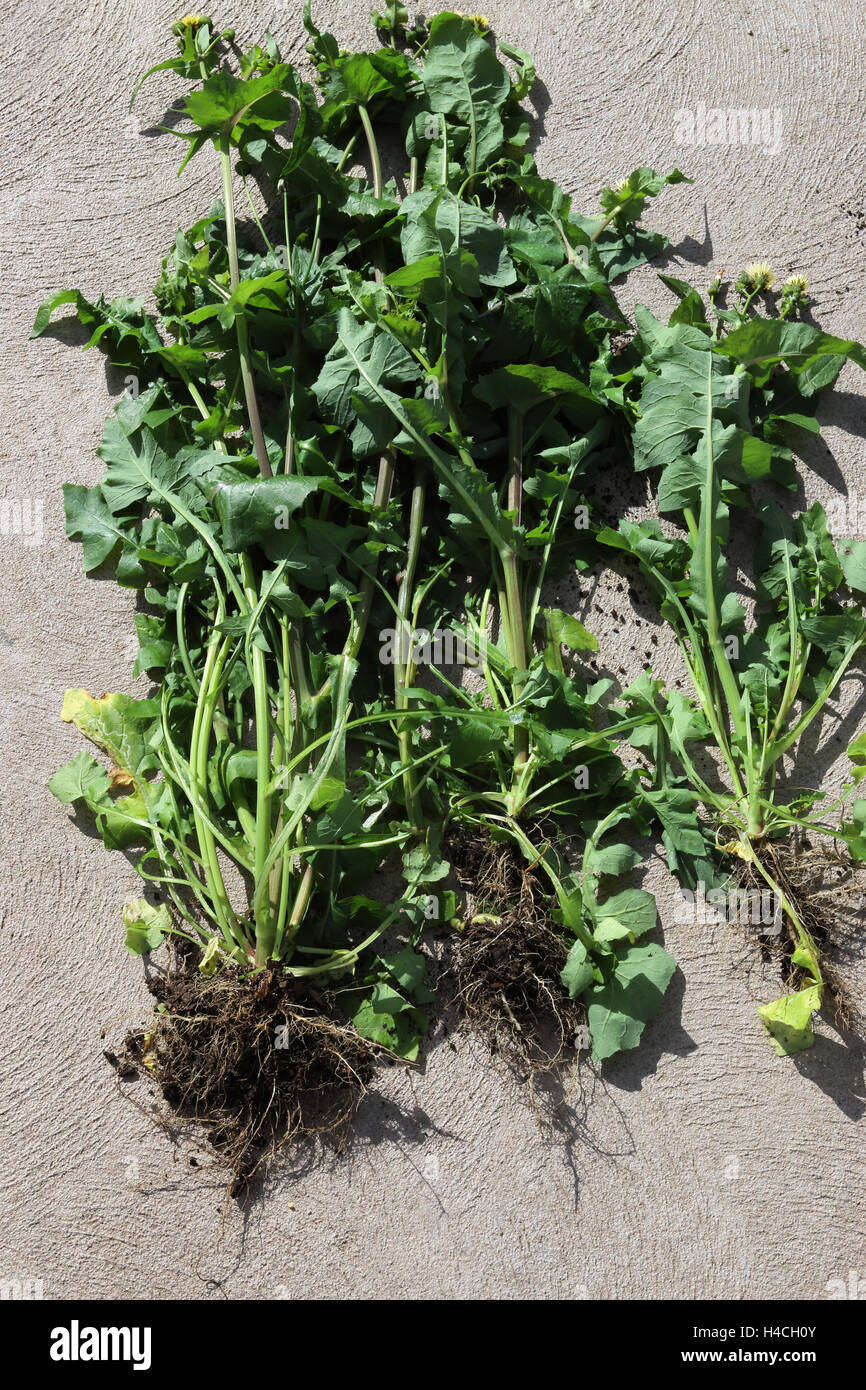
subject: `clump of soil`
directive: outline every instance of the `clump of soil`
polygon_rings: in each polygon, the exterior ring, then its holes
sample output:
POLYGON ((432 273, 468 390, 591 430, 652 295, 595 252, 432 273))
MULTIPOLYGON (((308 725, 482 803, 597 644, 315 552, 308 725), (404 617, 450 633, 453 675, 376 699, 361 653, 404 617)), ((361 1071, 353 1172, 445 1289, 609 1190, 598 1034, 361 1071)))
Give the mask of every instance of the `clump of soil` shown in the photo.
POLYGON ((382 1051, 341 1020, 329 996, 300 987, 293 977, 275 968, 252 976, 230 968, 206 979, 197 968, 202 954, 187 941, 172 939, 168 969, 152 974, 147 984, 157 1003, 152 1029, 127 1033, 121 1054, 105 1053, 121 1077, 150 1077, 170 1110, 181 1119, 205 1124, 210 1145, 231 1171, 230 1195, 240 1197, 261 1165, 288 1141, 316 1135, 327 1136, 341 1146, 382 1051))
POLYGON ((560 978, 568 950, 561 930, 550 916, 550 897, 514 844, 495 842, 485 835, 474 838, 453 835, 446 848, 459 884, 471 897, 473 914, 449 940, 449 967, 455 986, 454 1002, 465 1023, 529 1080, 531 1090, 536 1076, 554 1068, 573 1044, 577 1029, 586 1022, 583 1006, 569 997, 560 978))
MULTIPOLYGON (((754 846, 759 858, 786 895, 818 948, 821 971, 825 984, 825 1001, 835 1022, 845 1029, 864 1030, 864 1016, 845 979, 845 962, 863 928, 866 899, 866 866, 852 859, 846 850, 824 837, 815 845, 802 833, 791 832, 784 840, 763 842, 754 846)), ((811 978, 790 959, 799 942, 796 931, 786 913, 782 914, 782 932, 767 932, 759 938, 763 955, 778 958, 785 987, 796 990, 812 983, 811 978)), ((766 881, 746 862, 740 863, 739 885, 761 892, 767 889, 766 881)))

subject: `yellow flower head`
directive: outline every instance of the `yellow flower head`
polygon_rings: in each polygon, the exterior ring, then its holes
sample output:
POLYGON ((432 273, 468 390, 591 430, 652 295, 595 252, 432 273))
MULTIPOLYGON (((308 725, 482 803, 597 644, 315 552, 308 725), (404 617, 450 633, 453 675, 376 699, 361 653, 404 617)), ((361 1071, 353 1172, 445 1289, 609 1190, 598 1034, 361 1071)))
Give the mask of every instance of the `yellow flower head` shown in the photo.
POLYGON ((747 266, 744 275, 747 280, 751 282, 752 289, 765 291, 771 288, 775 280, 775 273, 770 265, 764 261, 747 266))
POLYGON ((778 312, 781 319, 799 318, 803 312, 808 308, 811 301, 807 292, 809 287, 806 277, 800 274, 793 274, 782 285, 778 312))
POLYGON ((807 279, 802 275, 797 274, 789 277, 784 283, 781 290, 793 296, 798 296, 806 294, 809 288, 807 279))
POLYGON ((206 16, 198 14, 187 14, 181 18, 180 23, 186 27, 197 27, 205 22, 206 16))

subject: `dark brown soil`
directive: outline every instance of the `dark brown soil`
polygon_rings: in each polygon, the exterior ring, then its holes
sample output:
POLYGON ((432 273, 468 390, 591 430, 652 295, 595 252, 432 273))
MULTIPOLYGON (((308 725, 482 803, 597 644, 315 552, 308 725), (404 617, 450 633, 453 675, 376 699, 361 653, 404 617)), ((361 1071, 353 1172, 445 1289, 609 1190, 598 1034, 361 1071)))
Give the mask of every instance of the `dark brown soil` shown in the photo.
POLYGON ((570 999, 560 979, 568 949, 560 928, 550 918, 550 895, 514 845, 494 842, 487 836, 471 838, 453 836, 446 848, 460 886, 471 896, 472 912, 462 929, 449 938, 448 968, 453 978, 456 1008, 466 1024, 530 1081, 557 1065, 572 1048, 575 1032, 586 1020, 581 1003, 570 999))
POLYGON ((329 996, 299 987, 294 978, 275 968, 252 976, 228 969, 206 979, 199 971, 200 952, 182 940, 171 943, 167 970, 153 974, 147 983, 157 1002, 151 1031, 128 1032, 120 1054, 105 1052, 120 1077, 151 1078, 170 1112, 181 1119, 204 1124, 210 1144, 231 1173, 230 1195, 241 1196, 253 1175, 276 1150, 292 1140, 325 1135, 341 1146, 382 1051, 341 1020, 329 996))

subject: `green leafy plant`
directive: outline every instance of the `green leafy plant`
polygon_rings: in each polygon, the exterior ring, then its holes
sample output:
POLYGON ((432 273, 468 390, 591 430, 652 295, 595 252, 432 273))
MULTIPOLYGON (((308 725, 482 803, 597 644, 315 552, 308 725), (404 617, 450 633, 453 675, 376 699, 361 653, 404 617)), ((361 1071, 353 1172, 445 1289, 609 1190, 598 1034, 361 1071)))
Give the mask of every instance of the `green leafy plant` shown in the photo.
MULTIPOLYGON (((34 335, 66 304, 129 384, 104 428, 101 483, 64 488, 68 536, 81 542, 84 566, 138 592, 136 674, 153 682, 146 698, 68 690, 62 713, 109 761, 81 751, 51 780, 56 797, 92 815, 107 848, 132 851, 152 891, 124 908, 127 947, 137 955, 170 943, 174 968, 157 987, 158 1021, 123 1063, 153 1070, 167 1095, 214 1125, 241 1187, 268 1146, 312 1125, 304 1097, 341 1094, 317 1128, 344 1123, 382 1051, 414 1060, 434 1001, 420 943, 431 924, 447 933, 443 970, 467 1019, 531 1068, 551 1065, 586 1024, 596 1061, 636 1045, 667 990, 676 963, 655 940, 656 902, 628 878, 642 861, 634 838, 660 830, 671 868, 687 883, 713 882, 720 848, 781 892, 805 986, 762 1012, 779 1047, 804 1046, 823 983, 818 947, 765 849, 790 827, 814 827, 810 798, 785 802, 775 793, 779 761, 820 713, 865 641, 861 544, 837 554, 819 507, 792 521, 753 491, 764 481, 796 481, 786 430, 815 427, 813 399, 860 350, 799 322, 809 297, 799 276, 783 285, 775 317, 754 310, 773 282, 768 266, 750 266, 737 283, 738 305, 709 317, 696 290, 667 276, 679 302, 667 326, 638 309, 634 337, 614 286, 667 244, 641 224, 648 201, 685 176, 638 167, 584 217, 534 163, 526 99, 536 76, 530 55, 495 38, 484 18, 447 11, 411 24, 404 5, 372 12, 378 50, 349 52, 304 13, 314 84, 283 59, 273 35, 243 51, 205 15, 175 24, 176 53, 153 66, 191 84, 167 130, 186 144, 182 165, 209 157, 221 198, 173 242, 155 285, 156 313, 141 299, 93 299, 67 288, 39 306, 34 335), (562 607, 556 588, 598 558, 600 543, 632 554, 661 598, 695 682, 692 702, 644 673, 612 704, 595 637, 562 607), (651 522, 592 525, 596 476, 633 444, 635 467, 659 470, 659 510, 683 516, 685 540, 651 522), (754 622, 731 594, 724 556, 730 508, 749 503, 764 527, 754 622), (698 740, 714 745, 728 783, 720 790, 692 755, 698 740), (623 739, 649 756, 651 771, 624 764, 623 739), (390 868, 393 892, 372 884, 390 868)), ((841 827, 853 854, 866 858, 865 801, 841 827)))
POLYGON ((191 928, 202 929, 188 907, 194 899, 230 957, 263 966, 277 959, 303 975, 345 971, 357 960, 358 949, 331 945, 320 932, 305 946, 302 929, 317 887, 328 895, 327 917, 346 920, 356 909, 338 896, 347 871, 399 836, 378 830, 388 792, 364 779, 363 764, 347 771, 346 744, 364 720, 352 717, 352 690, 364 625, 363 580, 383 511, 353 468, 340 469, 340 452, 319 420, 291 420, 287 380, 297 374, 298 361, 272 361, 269 353, 288 320, 296 338, 313 331, 322 309, 307 287, 311 259, 301 251, 284 266, 270 243, 261 254, 238 246, 230 165, 230 150, 269 133, 291 115, 300 85, 284 65, 274 64, 263 78, 236 79, 211 70, 185 109, 198 128, 193 147, 214 146, 222 172, 224 204, 177 241, 156 290, 162 321, 146 316, 139 303, 87 305, 79 294, 56 296, 41 307, 33 332, 42 332, 55 306, 70 301, 117 364, 135 371, 136 392, 121 398, 99 448, 107 473, 99 486, 65 488, 68 533, 82 542, 87 571, 112 563, 119 582, 140 590, 148 610, 136 618, 140 647, 135 672, 162 672, 158 701, 68 692, 62 715, 112 757, 112 773, 104 777, 92 756, 82 754, 55 778, 51 788, 65 801, 83 801, 95 812, 107 845, 148 844, 141 871, 166 888, 175 909, 191 928), (223 854, 251 879, 249 911, 239 913, 230 902, 220 862, 223 854), (348 613, 342 650, 328 648, 338 609, 348 613), (249 319, 260 329, 257 355, 250 341, 249 319), (318 861, 330 864, 325 878, 315 874, 318 861), (270 409, 263 423, 260 393, 270 409))
MULTIPOLYGON (((138 299, 90 302, 78 289, 60 292, 39 307, 33 334, 45 332, 54 309, 71 304, 91 337, 133 383, 104 430, 102 483, 65 489, 68 534, 82 543, 86 571, 113 569, 118 582, 141 593, 136 669, 159 683, 149 699, 69 691, 62 714, 110 758, 110 769, 81 752, 51 782, 60 800, 90 809, 108 848, 140 848, 139 871, 170 906, 128 908, 127 946, 151 951, 168 933, 201 945, 201 978, 280 970, 305 990, 325 987, 361 1035, 409 1059, 416 1055, 431 998, 417 941, 430 921, 455 921, 467 942, 477 922, 458 919, 447 845, 491 836, 525 863, 499 907, 514 917, 533 871, 541 874, 550 981, 577 1021, 584 995, 599 1057, 636 1042, 674 967, 662 950, 636 944, 655 923, 655 906, 642 890, 598 891, 637 859, 609 834, 625 819, 646 826, 634 774, 625 774, 612 741, 644 716, 597 728, 603 682, 567 677, 561 652, 595 648, 576 620, 544 603, 543 587, 564 570, 582 476, 613 446, 617 390, 607 369, 611 337, 626 325, 609 285, 665 244, 638 224, 646 200, 683 176, 638 169, 583 219, 528 154, 530 123, 521 103, 535 76, 529 55, 505 45, 499 58, 485 23, 446 12, 410 27, 401 5, 373 18, 386 46, 373 53, 347 53, 317 27, 305 13, 320 95, 282 58, 273 37, 231 59, 232 33, 197 15, 175 25, 179 52, 147 72, 172 71, 192 85, 171 132, 188 146, 181 166, 212 152, 223 199, 175 240, 156 285, 156 316, 138 299), (480 652, 476 690, 430 666, 436 688, 418 684, 412 632, 429 620, 480 652), (403 889, 390 904, 368 895, 364 884, 392 850, 402 852, 403 889), (408 174, 386 180, 375 127, 401 133, 408 174), (571 865, 561 835, 585 828, 584 881, 571 865), (393 624, 397 659, 383 663, 379 632, 393 624), (238 219, 234 173, 239 176, 253 222, 238 219), (364 152, 369 175, 346 172, 364 152)), ((484 884, 467 884, 482 908, 484 884)))
MULTIPOLYGON (((159 682, 151 699, 68 691, 62 715, 109 757, 110 768, 81 752, 51 780, 58 799, 92 813, 108 849, 139 849, 138 871, 164 900, 157 908, 134 903, 125 914, 128 948, 137 953, 155 948, 166 934, 201 948, 180 956, 182 974, 199 965, 201 991, 226 1002, 213 1025, 228 1030, 224 1071, 203 1097, 191 1039, 182 1037, 183 1000, 168 996, 171 1026, 158 1050, 165 1086, 226 1133, 234 1061, 257 1051, 269 1025, 292 1026, 305 1063, 274 1074, 278 1103, 261 1087, 265 1112, 235 1125, 224 1146, 240 1181, 249 1175, 258 1143, 302 1124, 298 1094, 333 1086, 360 1095, 378 1044, 411 1058, 426 1027, 424 961, 413 949, 412 884, 391 903, 362 891, 389 851, 406 843, 409 832, 391 812, 394 775, 382 771, 393 712, 380 704, 362 653, 379 556, 390 545, 388 490, 319 409, 313 387, 335 337, 334 296, 349 250, 321 255, 321 209, 351 226, 357 186, 315 149, 322 123, 314 93, 280 57, 273 42, 242 55, 240 77, 230 70, 207 19, 181 25, 179 58, 164 64, 196 83, 183 108, 193 127, 186 159, 211 148, 220 171, 223 201, 176 239, 156 287, 157 316, 145 312, 141 300, 89 301, 77 290, 54 295, 39 308, 33 333, 44 333, 54 308, 71 303, 90 334, 131 383, 108 422, 99 452, 107 470, 98 486, 64 488, 68 535, 81 541, 86 572, 110 570, 143 601, 136 619, 140 648, 134 671, 159 682), (281 241, 237 223, 232 155, 281 160, 281 241), (291 207, 286 184, 305 155, 321 187, 310 222, 308 191, 299 173, 291 207), (377 951, 377 945, 399 920, 411 944, 377 951), (226 989, 229 979, 263 1005, 258 1019, 226 989), (288 156, 274 135, 289 119, 295 123, 288 156), (358 1033, 342 1020, 348 1012, 360 1023, 373 1012, 377 1019, 358 1033), (270 988, 274 968, 296 991, 270 988), (189 1075, 178 1077, 178 1057, 189 1063, 189 1075)), ((358 436, 375 439, 382 423, 356 418, 358 436)), ((379 373, 390 383, 402 366, 383 361, 379 373)))
MULTIPOLYGON (((639 168, 616 190, 604 190, 601 214, 581 219, 560 187, 541 177, 527 148, 530 127, 520 103, 533 79, 530 59, 505 45, 500 51, 517 65, 510 73, 481 22, 446 12, 433 18, 422 42, 392 16, 390 42, 419 49, 415 84, 385 88, 383 74, 398 71, 393 54, 372 54, 366 134, 375 198, 384 196, 375 126, 400 123, 409 171, 405 195, 377 235, 372 278, 346 277, 335 342, 314 389, 325 414, 346 431, 356 453, 373 439, 358 438, 357 416, 383 423, 381 466, 405 495, 405 548, 389 593, 396 655, 393 665, 404 808, 417 845, 406 858, 409 872, 438 906, 450 855, 479 912, 454 920, 461 937, 453 958, 460 1001, 474 1003, 473 1021, 506 1034, 522 1054, 542 1012, 553 1012, 567 1042, 586 1005, 597 1059, 636 1043, 675 967, 663 949, 637 942, 657 921, 651 895, 632 887, 600 903, 602 882, 633 868, 639 856, 603 838, 638 810, 640 829, 647 824, 638 786, 615 754, 614 739, 646 718, 629 716, 607 731, 596 726, 607 682, 566 675, 561 650, 594 650, 596 640, 568 615, 544 604, 545 586, 567 569, 577 510, 585 510, 581 480, 612 448, 617 411, 608 399, 610 339, 626 326, 610 285, 665 244, 637 225, 647 199, 683 177, 639 168), (413 637, 421 631, 444 631, 472 655, 477 682, 454 681, 436 664, 418 660, 413 637), (473 843, 500 848, 496 887, 472 871, 473 843), (564 837, 584 830, 589 838, 581 876, 569 863, 564 837), (488 973, 488 952, 494 943, 502 960, 488 973)), ((311 22, 306 20, 323 88, 327 129, 345 117, 339 100, 362 69, 311 22)))
MULTIPOLYGON (((710 315, 698 293, 682 281, 662 276, 680 301, 666 326, 640 307, 636 312, 638 333, 623 364, 624 406, 633 418, 634 467, 657 471, 660 514, 681 518, 684 535, 673 535, 654 520, 602 530, 598 540, 633 556, 661 601, 661 615, 671 624, 693 683, 694 700, 663 692, 661 682, 646 677, 625 693, 627 709, 642 709, 657 721, 654 733, 644 728, 636 738, 655 764, 649 793, 674 848, 683 812, 698 804, 709 811, 716 848, 737 858, 755 882, 774 891, 790 930, 792 964, 801 987, 758 1010, 777 1051, 794 1052, 813 1043, 811 1015, 821 1004, 824 984, 817 942, 778 865, 778 841, 798 830, 844 838, 859 856, 862 803, 855 805, 853 823, 834 823, 831 804, 814 813, 821 791, 786 797, 779 775, 784 754, 795 758, 805 732, 819 719, 847 670, 866 644, 861 543, 844 542, 839 555, 820 503, 792 519, 772 498, 767 485, 796 486, 790 431, 819 432, 815 411, 818 394, 834 381, 847 358, 866 368, 864 349, 792 318, 807 308, 806 282, 795 276, 783 286, 776 315, 771 308, 772 269, 763 263, 748 267, 737 281, 734 307, 721 308, 719 279, 710 287, 710 315), (747 509, 758 525, 753 589, 735 583, 727 555, 732 551, 731 520, 747 509), (697 766, 693 744, 713 747, 721 786, 697 766)), ((843 805, 855 787, 852 780, 835 806, 843 805)))

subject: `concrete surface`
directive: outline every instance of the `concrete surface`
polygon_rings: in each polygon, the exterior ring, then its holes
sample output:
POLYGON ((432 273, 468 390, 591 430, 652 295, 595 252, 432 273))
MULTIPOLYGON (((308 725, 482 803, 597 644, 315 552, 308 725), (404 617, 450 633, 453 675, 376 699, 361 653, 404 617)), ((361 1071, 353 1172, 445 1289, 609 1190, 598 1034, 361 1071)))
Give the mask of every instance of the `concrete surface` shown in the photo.
MULTIPOLYGON (((60 482, 95 482, 102 419, 121 389, 95 353, 84 355, 57 340, 25 341, 38 300, 58 287, 134 295, 153 283, 159 254, 217 191, 216 171, 201 157, 178 182, 179 142, 142 136, 124 114, 134 77, 164 52, 175 7, 155 0, 74 0, 61 7, 39 0, 2 16, 10 86, 4 105, 2 209, 2 497, 44 504, 43 537, 2 536, 2 904, 3 1063, 0 1278, 40 1278, 47 1297, 540 1298, 828 1297, 827 1281, 864 1273, 863 1048, 822 1021, 816 1049, 797 1060, 778 1060, 764 1041, 752 1004, 773 990, 732 932, 675 924, 675 888, 656 858, 647 882, 658 890, 665 939, 681 966, 663 1013, 647 1030, 645 1047, 583 1081, 571 1102, 572 1136, 542 1137, 519 1091, 470 1040, 434 1047, 422 1072, 389 1074, 365 1103, 352 1159, 273 1179, 266 1202, 246 1213, 223 1212, 221 1176, 190 1146, 177 1152, 116 1092, 99 1033, 148 1008, 141 967, 123 952, 119 908, 138 883, 127 862, 84 835, 46 792, 46 780, 81 744, 58 719, 64 687, 131 688, 133 595, 83 578, 79 547, 64 540, 60 482)), ((697 181, 668 191, 648 219, 671 234, 676 252, 666 264, 700 276, 759 257, 808 274, 823 325, 844 337, 864 335, 864 103, 866 88, 855 12, 828 0, 753 0, 740 4, 486 0, 495 28, 538 59, 539 161, 590 211, 600 186, 644 162, 663 169, 678 163, 697 181), (701 104, 781 113, 779 145, 677 145, 678 111, 701 104)), ((825 408, 827 444, 803 464, 810 495, 865 506, 864 381, 848 370, 838 400, 825 408)), ((299 0, 263 7, 237 0, 218 19, 257 39, 269 20, 289 57, 304 53, 299 0)), ((315 7, 346 43, 368 39, 366 0, 330 0, 315 7)), ((834 719, 826 721, 824 750, 793 779, 833 781, 834 719)), ((145 89, 142 126, 159 117, 173 90, 171 79, 145 89)), ((652 271, 642 274, 640 295, 654 308, 668 302, 652 271)), ((841 729, 845 739, 866 723, 861 702, 841 729)), ((610 664, 640 661, 619 637, 610 664)), ((607 628, 595 617, 603 653, 607 628)))

